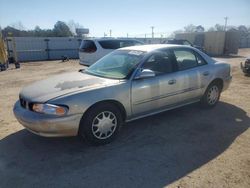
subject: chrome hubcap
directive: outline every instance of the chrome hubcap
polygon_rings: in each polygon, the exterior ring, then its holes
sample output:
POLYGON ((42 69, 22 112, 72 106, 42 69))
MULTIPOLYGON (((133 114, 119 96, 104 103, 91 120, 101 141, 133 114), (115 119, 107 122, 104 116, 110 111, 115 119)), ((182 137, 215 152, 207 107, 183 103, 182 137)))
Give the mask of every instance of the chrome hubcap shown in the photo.
POLYGON ((111 136, 114 132, 117 126, 117 119, 115 115, 111 112, 109 111, 105 111, 103 112, 102 112, 95 117, 92 123, 92 132, 95 137, 99 139, 106 139, 111 136))
POLYGON ((215 104, 217 102, 219 95, 219 90, 217 86, 213 86, 209 89, 208 94, 208 103, 211 105, 215 104))

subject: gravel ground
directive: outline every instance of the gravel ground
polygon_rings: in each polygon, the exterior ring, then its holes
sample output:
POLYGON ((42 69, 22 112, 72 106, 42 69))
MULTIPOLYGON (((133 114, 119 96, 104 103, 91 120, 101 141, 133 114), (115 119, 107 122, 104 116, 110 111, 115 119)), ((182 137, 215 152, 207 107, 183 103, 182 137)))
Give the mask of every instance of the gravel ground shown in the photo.
POLYGON ((43 79, 56 74, 77 70, 81 67, 76 60, 63 63, 59 61, 23 63, 20 70, 13 69, 0 73, 0 170, 0 188, 23 187, 146 187, 205 187, 250 187, 250 99, 250 77, 245 77, 240 70, 240 63, 246 56, 250 56, 250 49, 242 49, 237 56, 232 57, 218 58, 231 64, 233 68, 233 80, 229 89, 222 94, 220 103, 212 110, 201 109, 199 105, 195 104, 131 122, 124 126, 117 140, 110 144, 98 147, 88 146, 83 139, 77 137, 63 138, 45 138, 34 135, 25 130, 16 120, 12 112, 13 104, 18 98, 18 93, 22 87, 37 80, 43 79))

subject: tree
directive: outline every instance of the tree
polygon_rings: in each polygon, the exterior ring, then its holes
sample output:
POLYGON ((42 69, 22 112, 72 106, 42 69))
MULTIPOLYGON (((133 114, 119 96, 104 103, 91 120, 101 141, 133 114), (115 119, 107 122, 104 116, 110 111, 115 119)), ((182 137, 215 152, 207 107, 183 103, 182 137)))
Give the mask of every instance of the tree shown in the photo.
POLYGON ((196 26, 192 24, 190 24, 186 26, 185 25, 184 30, 186 32, 195 32, 196 28, 196 26))
POLYGON ((210 32, 215 31, 215 28, 213 27, 211 27, 207 30, 210 32))
POLYGON ((38 26, 36 26, 34 30, 35 31, 30 31, 34 33, 34 36, 40 36, 38 37, 42 36, 43 32, 43 30, 38 26))
POLYGON ((3 36, 6 37, 12 37, 10 36, 20 37, 21 35, 21 31, 14 28, 10 26, 6 26, 8 27, 5 27, 2 31, 3 36))
POLYGON ((16 21, 18 22, 15 22, 11 24, 10 23, 10 27, 14 28, 14 29, 22 31, 23 30, 25 30, 25 28, 21 21, 16 21))
POLYGON ((248 30, 248 33, 250 33, 250 25, 247 30, 248 30))
POLYGON ((237 26, 239 27, 237 28, 240 33, 241 37, 247 36, 249 33, 248 28, 246 26, 242 25, 239 25, 241 26, 237 26))
POLYGON ((195 32, 204 32, 205 30, 203 26, 199 25, 197 27, 196 25, 195 32))
POLYGON ((224 27, 225 26, 218 24, 215 25, 215 30, 218 31, 224 31, 224 27))
MULTIPOLYGON (((219 24, 217 24, 213 27, 211 27, 207 30, 210 31, 224 31, 224 26, 219 24)), ((228 27, 229 29, 229 26, 228 27)))
POLYGON ((58 20, 54 26, 53 33, 54 31, 55 36, 60 37, 66 37, 73 36, 73 35, 70 30, 68 26, 67 26, 65 22, 59 21, 58 20))

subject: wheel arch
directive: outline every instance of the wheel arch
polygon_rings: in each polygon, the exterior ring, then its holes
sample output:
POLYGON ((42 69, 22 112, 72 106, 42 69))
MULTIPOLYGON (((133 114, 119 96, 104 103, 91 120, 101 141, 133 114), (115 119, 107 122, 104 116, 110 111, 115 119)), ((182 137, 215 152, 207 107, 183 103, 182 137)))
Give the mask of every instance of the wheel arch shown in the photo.
POLYGON ((219 85, 217 86, 219 86, 221 91, 223 90, 224 82, 223 84, 223 79, 221 78, 216 78, 212 80, 207 87, 207 89, 210 85, 215 83, 219 85))
POLYGON ((111 100, 107 100, 99 101, 91 105, 84 113, 82 117, 80 123, 79 128, 80 130, 80 126, 82 122, 82 120, 83 122, 85 118, 90 110, 94 108, 95 106, 107 103, 110 104, 111 104, 117 107, 120 111, 122 116, 122 120, 125 121, 127 116, 126 110, 125 109, 123 105, 118 101, 110 99, 111 100))

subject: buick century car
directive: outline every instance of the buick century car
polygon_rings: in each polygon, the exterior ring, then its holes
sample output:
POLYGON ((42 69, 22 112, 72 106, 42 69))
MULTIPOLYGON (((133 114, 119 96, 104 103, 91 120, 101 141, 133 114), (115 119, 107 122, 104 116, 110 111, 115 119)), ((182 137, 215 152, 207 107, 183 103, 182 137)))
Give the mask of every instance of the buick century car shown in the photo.
POLYGON ((100 59, 94 64, 85 70, 55 76, 46 80, 39 81, 24 88, 20 93, 20 99, 16 102, 13 110, 16 117, 19 122, 30 131, 38 135, 51 137, 60 136, 68 136, 83 135, 89 143, 99 144, 106 144, 113 140, 117 135, 122 124, 126 122, 189 104, 199 102, 205 107, 214 107, 217 103, 220 97, 221 92, 228 88, 231 78, 231 74, 230 65, 222 62, 217 62, 202 52, 192 47, 177 45, 160 44, 156 45, 147 45, 128 47, 116 50, 100 59))

